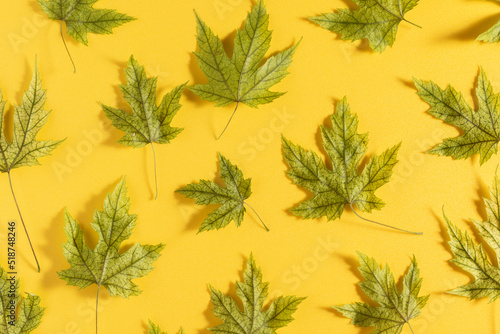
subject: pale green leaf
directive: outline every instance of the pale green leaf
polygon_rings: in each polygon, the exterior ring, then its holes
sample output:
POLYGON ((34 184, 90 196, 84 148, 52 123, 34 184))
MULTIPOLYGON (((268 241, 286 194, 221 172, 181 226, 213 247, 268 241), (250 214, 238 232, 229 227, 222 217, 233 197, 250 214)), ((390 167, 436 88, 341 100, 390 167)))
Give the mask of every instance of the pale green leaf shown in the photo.
POLYGON ((13 276, 9 275, 4 269, 0 267, 0 303, 2 307, 0 310, 1 315, 0 328, 0 333, 11 334, 27 334, 32 332, 40 325, 44 312, 44 308, 40 306, 40 298, 32 294, 27 294, 26 298, 21 298, 19 290, 19 280, 10 280, 13 276))
POLYGON ((15 106, 14 119, 13 140, 9 143, 4 134, 3 127, 5 103, 0 89, 0 130, 0 167, 0 171, 8 173, 13 169, 18 167, 39 165, 38 158, 46 156, 63 141, 40 141, 36 139, 37 134, 45 124, 50 112, 44 109, 44 105, 46 101, 46 91, 42 88, 42 84, 36 61, 35 67, 29 88, 24 94, 20 106, 15 106))
MULTIPOLYGON (((447 225, 450 238, 449 244, 454 257, 451 262, 473 275, 475 279, 473 282, 455 289, 451 293, 475 299, 489 297, 490 301, 496 300, 500 295, 500 269, 492 264, 481 244, 476 245, 467 232, 463 232, 450 222, 446 216, 444 216, 447 225)), ((486 242, 495 252, 498 260, 500 255, 500 179, 496 176, 490 191, 490 199, 484 199, 488 218, 485 222, 477 221, 473 221, 481 236, 486 242)))
POLYGON ((476 92, 478 103, 478 110, 474 111, 467 103, 461 94, 452 87, 448 85, 444 91, 437 84, 416 79, 414 81, 420 97, 431 106, 428 113, 462 130, 464 133, 458 137, 448 138, 430 150, 429 153, 448 156, 458 159, 465 159, 479 152, 481 165, 489 160, 493 154, 497 152, 500 139, 500 95, 494 93, 492 86, 481 67, 476 92))
POLYGON ((67 33, 81 43, 88 45, 87 33, 102 34, 112 34, 112 29, 130 21, 136 19, 129 16, 110 9, 97 9, 93 8, 94 4, 99 0, 37 0, 38 4, 48 16, 51 20, 60 20, 66 24, 67 33))
POLYGON ((226 106, 232 103, 237 102, 236 109, 240 102, 251 107, 256 107, 261 104, 269 103, 285 93, 273 92, 268 90, 279 82, 288 74, 287 70, 292 61, 293 56, 298 44, 275 55, 266 60, 263 65, 259 67, 270 46, 272 32, 268 29, 269 18, 262 0, 258 0, 252 11, 248 15, 242 30, 237 30, 232 58, 228 56, 221 41, 196 13, 199 51, 195 53, 200 68, 208 79, 208 83, 196 85, 190 88, 195 94, 208 101, 215 102, 218 107, 226 106))
POLYGON ((210 213, 203 222, 198 232, 224 228, 233 220, 238 228, 240 226, 246 211, 245 205, 249 205, 244 201, 249 198, 251 194, 251 178, 245 179, 240 169, 219 153, 220 175, 226 186, 225 188, 212 181, 206 180, 202 180, 198 183, 194 183, 178 190, 178 192, 189 198, 195 199, 195 203, 200 205, 221 204, 221 206, 210 213))
MULTIPOLYGON (((149 323, 148 334, 167 334, 166 332, 162 332, 159 326, 154 323, 150 320, 149 319, 149 323)), ((181 328, 179 332, 179 334, 184 334, 184 332, 182 328, 181 328)))
POLYGON ((374 51, 383 52, 387 46, 392 46, 396 38, 399 23, 403 21, 414 24, 406 20, 405 15, 418 4, 418 0, 351 0, 359 6, 357 10, 339 9, 333 13, 329 13, 310 18, 311 21, 333 32, 340 34, 343 40, 349 40, 353 41, 365 38, 368 39, 370 46, 374 51))
POLYGON ((132 280, 146 275, 154 269, 153 264, 158 258, 164 246, 163 244, 151 245, 142 245, 138 243, 133 244, 129 249, 123 252, 120 251, 121 245, 124 241, 129 239, 136 224, 137 216, 128 214, 130 203, 124 178, 116 187, 112 193, 107 195, 102 211, 95 211, 91 225, 98 235, 98 241, 96 247, 92 250, 85 244, 83 232, 76 220, 66 211, 65 216, 65 230, 67 238, 67 242, 63 244, 63 253, 71 267, 58 273, 59 277, 67 282, 67 284, 84 288, 94 284, 105 287, 111 296, 120 296, 126 298, 140 294, 141 290, 132 280))
MULTIPOLYGON (((178 135, 183 129, 170 126, 173 118, 181 107, 179 102, 186 83, 176 87, 163 97, 159 105, 157 107, 157 77, 153 78, 147 78, 144 68, 131 56, 128 62, 125 71, 128 84, 120 85, 120 89, 125 100, 131 107, 132 113, 101 104, 105 115, 111 120, 113 125, 126 133, 118 142, 125 145, 137 148, 150 144, 154 151, 153 142, 161 144, 168 143, 178 135)), ((155 162, 155 180, 156 178, 156 160, 155 162)))
POLYGON ((211 299, 214 306, 213 311, 214 315, 224 321, 224 323, 208 330, 215 333, 252 334, 275 334, 278 329, 287 326, 293 319, 293 314, 297 310, 298 306, 305 298, 293 296, 281 296, 274 300, 268 308, 264 311, 264 304, 269 293, 269 283, 262 281, 262 271, 257 267, 252 254, 247 263, 247 267, 243 275, 243 282, 236 282, 236 294, 242 302, 243 306, 242 312, 233 298, 210 286, 211 299))
POLYGON ((333 170, 328 169, 316 153, 306 150, 283 137, 282 143, 284 159, 290 167, 287 173, 294 183, 314 193, 314 197, 300 204, 291 210, 296 215, 308 219, 318 218, 324 216, 329 220, 334 220, 341 217, 346 204, 355 205, 363 212, 370 212, 374 209, 380 210, 385 203, 375 195, 375 191, 390 180, 393 168, 397 162, 397 154, 400 144, 386 150, 379 156, 372 157, 362 172, 358 175, 358 167, 367 149, 368 134, 357 134, 358 119, 356 115, 351 113, 345 97, 337 106, 335 113, 331 116, 332 128, 321 126, 321 132, 324 148, 332 163, 333 170))
POLYGON ((379 304, 379 306, 374 306, 363 303, 350 304, 334 307, 334 308, 345 316, 352 319, 351 324, 363 327, 376 327, 371 333, 376 333, 397 334, 401 332, 406 323, 411 327, 409 321, 417 317, 428 300, 429 296, 418 297, 421 288, 422 280, 419 275, 419 271, 415 257, 413 257, 410 267, 403 281, 403 288, 402 292, 398 291, 394 277, 387 265, 381 269, 375 260, 363 254, 358 252, 360 264, 359 271, 366 280, 358 284, 366 295, 379 304))

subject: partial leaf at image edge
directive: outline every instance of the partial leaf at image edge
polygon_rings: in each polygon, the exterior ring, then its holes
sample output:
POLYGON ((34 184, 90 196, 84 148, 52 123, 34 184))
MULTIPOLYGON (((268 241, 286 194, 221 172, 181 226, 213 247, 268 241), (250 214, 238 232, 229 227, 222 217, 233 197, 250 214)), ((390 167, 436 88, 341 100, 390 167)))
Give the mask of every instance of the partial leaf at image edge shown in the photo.
POLYGON ((136 243, 125 252, 120 252, 121 244, 130 238, 136 223, 137 216, 129 214, 130 201, 127 195, 126 180, 122 179, 111 194, 106 195, 102 211, 95 211, 91 225, 99 237, 96 247, 92 250, 85 244, 83 231, 80 226, 66 209, 65 214, 65 231, 67 238, 67 242, 63 244, 63 253, 71 267, 58 273, 59 277, 69 285, 77 286, 81 289, 96 284, 97 288, 96 313, 96 334, 98 329, 97 312, 100 286, 105 287, 112 298, 118 295, 124 298, 138 295, 142 292, 132 280, 146 275, 154 269, 153 264, 159 257, 161 250, 166 246, 162 244, 152 245, 143 245, 136 243))
POLYGON ((345 317, 351 318, 351 324, 361 327, 375 327, 372 333, 400 334, 405 324, 408 324, 413 334, 413 330, 409 321, 419 316, 430 295, 424 296, 419 296, 422 280, 415 257, 413 256, 410 267, 403 280, 403 288, 401 292, 398 289, 393 275, 387 265, 381 269, 376 260, 358 252, 360 265, 359 270, 365 280, 358 284, 367 296, 380 305, 374 306, 359 302, 358 303, 332 307, 336 310, 342 313, 345 317))
POLYGON ((18 203, 15 194, 11 177, 11 171, 16 168, 27 166, 34 166, 39 165, 38 159, 49 155, 63 140, 51 141, 40 141, 36 139, 38 133, 46 123, 50 112, 43 109, 46 101, 46 92, 43 88, 36 60, 35 65, 29 88, 24 94, 22 100, 21 105, 15 107, 13 125, 13 137, 10 143, 6 139, 4 129, 4 115, 6 103, 3 99, 3 95, 0 89, 0 172, 7 173, 11 192, 20 218, 35 260, 38 272, 40 272, 40 266, 18 203))
MULTIPOLYGON (((166 332, 162 332, 160 327, 154 323, 150 320, 147 322, 149 323, 148 334, 167 334, 166 332)), ((178 333, 179 334, 184 334, 182 327, 178 333)))
MULTIPOLYGON (((500 19, 498 22, 489 29, 483 33, 479 36, 478 36, 477 40, 480 41, 491 43, 495 43, 500 42, 500 19)), ((500 3, 500 0, 496 1, 500 3)))
POLYGON ((27 334, 32 332, 41 324, 41 320, 44 314, 45 308, 40 306, 40 297, 28 293, 25 298, 21 298, 21 295, 19 291, 20 283, 18 279, 11 281, 6 271, 0 267, 0 301, 2 308, 0 309, 2 321, 0 321, 0 333, 17 334, 27 334), (12 294, 11 286, 14 286, 14 298, 10 295, 12 294), (13 312, 15 320, 10 316, 13 312))
POLYGON ((375 51, 380 53, 384 51, 387 46, 393 46, 395 41, 399 23, 405 21, 421 29, 421 27, 409 21, 405 18, 405 14, 418 5, 418 0, 390 0, 382 2, 375 0, 351 0, 359 6, 357 10, 343 9, 337 9, 336 12, 308 18, 313 22, 326 29, 341 35, 341 39, 354 41, 366 38, 369 42, 371 48, 375 51))
MULTIPOLYGON (((490 302, 495 301, 500 295, 500 269, 492 264, 482 244, 476 244, 468 233, 462 231, 447 218, 443 210, 443 214, 447 227, 449 238, 450 236, 449 244, 454 257, 449 261, 474 276, 474 281, 449 292, 456 295, 468 297, 472 300, 487 297, 489 297, 490 302)), ((492 185, 489 189, 490 195, 489 199, 483 198, 486 209, 487 217, 487 221, 472 220, 475 226, 487 246, 491 247, 495 253, 497 262, 500 260, 500 180, 496 174, 492 185)))
POLYGON ((269 293, 269 283, 262 281, 262 273, 260 268, 256 264, 253 256, 251 253, 244 273, 242 282, 236 282, 236 294, 243 304, 243 312, 234 299, 211 286, 210 287, 211 300, 214 307, 212 311, 217 318, 221 319, 224 323, 209 329, 211 332, 220 333, 245 334, 258 334, 262 333, 271 334, 276 334, 277 329, 287 326, 290 322, 294 320, 293 315, 305 297, 287 296, 280 296, 271 303, 264 312, 263 308, 269 293))
POLYGON ((428 113, 441 120, 462 130, 465 134, 452 138, 448 138, 427 152, 428 153, 453 157, 455 159, 466 159, 479 152, 481 165, 488 161, 494 153, 497 153, 500 140, 500 95, 494 92, 491 83, 488 79, 484 70, 480 68, 476 93, 478 101, 478 110, 474 111, 465 100, 462 94, 449 85, 444 90, 432 81, 428 82, 414 78, 417 93, 430 107, 428 113))
POLYGON ((305 219, 315 219, 325 216, 329 221, 340 218, 347 203, 351 207, 354 213, 361 219, 387 227, 405 232, 416 234, 422 234, 401 229, 363 218, 354 210, 354 204, 360 211, 369 213, 373 210, 379 210, 386 204, 374 194, 377 189, 389 182, 394 167, 398 161, 397 154, 401 143, 388 149, 378 156, 373 156, 359 175, 358 167, 367 149, 368 133, 362 134, 357 133, 358 119, 356 114, 352 114, 345 97, 337 105, 335 112, 331 116, 332 128, 320 126, 324 149, 332 163, 333 170, 329 169, 317 154, 293 143, 283 136, 282 141, 283 157, 289 167, 287 174, 295 184, 314 193, 313 198, 306 200, 291 210, 292 213, 305 219))
POLYGON ((150 144, 153 152, 155 183, 155 200, 158 195, 158 184, 157 177, 156 156, 153 143, 164 144, 169 143, 184 129, 171 126, 171 122, 178 111, 181 108, 180 99, 187 82, 176 87, 171 91, 164 95, 159 105, 157 107, 157 77, 153 78, 148 78, 143 67, 131 56, 128 61, 125 71, 127 83, 119 86, 124 99, 131 107, 133 113, 101 104, 106 117, 110 119, 115 127, 126 134, 117 142, 124 145, 139 148, 144 146, 150 144))
POLYGON ((201 19, 196 12, 199 51, 195 53, 200 68, 208 79, 208 84, 199 84, 188 88, 204 100, 215 102, 217 107, 223 107, 236 102, 236 106, 226 126, 218 138, 222 136, 235 113, 240 102, 256 109, 260 104, 268 104, 285 93, 271 92, 270 88, 282 80, 288 73, 287 69, 292 62, 292 58, 299 43, 270 57, 259 67, 270 46, 272 31, 268 30, 269 16, 262 0, 258 0, 252 10, 248 15, 242 30, 237 30, 234 42, 234 48, 232 58, 228 56, 222 42, 201 19))

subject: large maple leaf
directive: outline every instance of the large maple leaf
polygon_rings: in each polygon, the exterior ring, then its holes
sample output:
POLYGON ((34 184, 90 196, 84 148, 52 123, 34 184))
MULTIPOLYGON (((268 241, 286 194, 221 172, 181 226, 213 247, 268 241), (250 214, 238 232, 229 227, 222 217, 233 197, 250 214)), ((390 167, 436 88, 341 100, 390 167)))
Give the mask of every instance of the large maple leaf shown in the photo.
MULTIPOLYGON (((105 287, 109 294, 113 297, 117 295, 126 298, 139 295, 141 291, 132 280, 146 275, 154 269, 153 264, 158 258, 164 244, 148 245, 135 244, 125 252, 120 252, 121 245, 125 240, 129 239, 136 224, 137 216, 128 214, 130 203, 124 178, 116 187, 112 193, 107 195, 102 211, 95 211, 92 226, 97 233, 99 237, 96 247, 92 250, 87 246, 84 240, 84 234, 76 220, 66 210, 65 215, 65 229, 67 241, 63 246, 63 253, 71 267, 58 273, 59 277, 68 283, 66 284, 85 288, 93 284, 97 284, 97 302, 99 298, 99 291, 101 286, 105 287)), ((97 304, 96 302, 96 334, 97 332, 97 304)))
POLYGON ((373 156, 360 174, 358 174, 358 167, 367 149, 368 134, 357 134, 358 120, 356 114, 352 114, 345 98, 338 103, 335 113, 331 116, 332 128, 320 127, 324 147, 332 163, 333 170, 328 169, 316 153, 307 150, 283 137, 282 139, 283 155, 286 162, 289 166, 287 173, 294 183, 314 193, 314 197, 300 204, 291 210, 295 215, 308 219, 312 219, 326 216, 328 220, 334 220, 340 218, 347 204, 355 211, 353 205, 363 212, 370 212, 375 209, 380 210, 385 204, 380 198, 375 195, 375 191, 389 181, 394 167, 398 161, 397 156, 400 144, 394 146, 386 150, 379 156, 373 156))
MULTIPOLYGON (((236 102, 236 106, 229 122, 238 108, 239 102, 255 108, 261 104, 269 103, 285 93, 279 92, 272 92, 268 90, 279 82, 288 74, 287 70, 292 61, 293 56, 298 44, 267 59, 263 65, 259 66, 270 46, 272 32, 268 28, 269 18, 262 0, 258 0, 251 13, 249 13, 242 30, 237 30, 234 42, 233 55, 230 59, 223 47, 222 42, 202 20, 196 13, 198 28, 198 43, 200 50, 195 53, 200 68, 208 79, 208 83, 195 85, 189 89, 206 101, 215 102, 218 107, 226 106, 236 102)), ((223 134, 227 127, 227 125, 219 137, 223 134)))
POLYGON ((280 296, 272 302, 270 306, 263 310, 265 302, 269 292, 269 283, 262 281, 262 274, 261 269, 257 267, 252 254, 247 263, 247 267, 243 275, 243 282, 236 282, 236 294, 241 300, 243 304, 243 311, 241 311, 234 299, 226 295, 220 291, 210 286, 211 299, 214 306, 213 314, 225 322, 209 330, 212 332, 219 333, 248 334, 275 334, 277 329, 284 327, 293 320, 292 316, 298 308, 298 305, 306 298, 293 296, 280 296))
POLYGON ((422 80, 414 79, 420 97, 431 106, 428 113, 442 120, 447 123, 463 130, 463 134, 455 138, 448 138, 430 150, 429 153, 453 157, 455 159, 466 159, 479 152, 481 165, 490 159, 493 154, 497 152, 500 139, 500 94, 494 93, 493 88, 482 67, 479 74, 476 92, 478 103, 478 108, 477 112, 466 102, 462 94, 449 85, 444 90, 432 81, 426 82, 422 80))
POLYGON ((415 257, 413 257, 410 267, 403 280, 403 287, 402 292, 398 291, 394 277, 387 265, 381 269, 376 260, 358 252, 360 265, 359 270, 365 281, 358 284, 367 296, 380 305, 374 306, 363 303, 350 304, 334 307, 334 308, 345 316, 352 319, 351 324, 363 327, 376 327, 371 333, 400 334, 405 324, 407 324, 411 327, 409 321, 417 317, 428 300, 429 296, 419 296, 422 281, 415 257))
POLYGON ((392 46, 395 41, 399 23, 405 21, 418 27, 420 26, 408 21, 404 15, 418 4, 418 0, 351 0, 360 7, 356 10, 344 9, 338 9, 337 12, 325 14, 310 18, 311 21, 333 32, 340 34, 343 40, 349 40, 353 41, 365 38, 368 39, 370 46, 374 51, 383 52, 387 46, 392 46))

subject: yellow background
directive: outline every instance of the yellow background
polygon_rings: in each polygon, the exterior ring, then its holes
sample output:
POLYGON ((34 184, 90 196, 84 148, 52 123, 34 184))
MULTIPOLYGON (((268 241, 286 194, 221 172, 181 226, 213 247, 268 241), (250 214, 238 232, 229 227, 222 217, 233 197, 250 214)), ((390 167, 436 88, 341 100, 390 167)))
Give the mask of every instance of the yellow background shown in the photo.
MULTIPOLYGON (((459 161, 422 153, 446 137, 458 135, 458 131, 427 114, 428 106, 417 95, 411 77, 434 81, 443 87, 450 82, 474 106, 473 92, 480 65, 484 67, 496 90, 500 92, 499 44, 490 45, 473 40, 500 18, 499 6, 495 2, 466 0, 423 1, 406 16, 424 29, 401 22, 395 46, 378 55, 369 49, 366 42, 341 41, 337 35, 308 22, 307 17, 350 5, 342 0, 288 1, 266 0, 273 37, 270 53, 283 50, 304 37, 286 77, 274 90, 289 92, 271 104, 252 109, 242 104, 222 140, 215 141, 235 106, 217 108, 186 90, 181 100, 182 107, 172 124, 186 129, 168 145, 156 145, 159 173, 159 199, 153 200, 154 183, 151 147, 135 149, 115 143, 123 134, 107 122, 97 101, 116 107, 126 107, 116 85, 125 83, 123 68, 132 53, 152 77, 157 75, 159 96, 189 79, 190 84, 206 82, 192 53, 197 49, 194 8, 231 51, 235 28, 240 28, 252 4, 250 0, 207 0, 135 1, 101 0, 96 7, 116 9, 139 19, 116 29, 112 36, 90 35, 88 48, 65 36, 77 66, 75 75, 60 39, 58 22, 48 20, 34 1, 4 1, 0 23, 0 87, 8 103, 8 120, 30 81, 36 55, 48 99, 45 108, 53 111, 38 139, 67 139, 51 156, 40 159, 41 166, 13 170, 12 176, 17 196, 41 262, 42 274, 36 273, 24 233, 18 224, 18 269, 22 282, 22 290, 38 294, 47 310, 37 333, 63 334, 93 333, 96 286, 82 290, 66 285, 55 273, 68 267, 60 246, 65 242, 63 212, 65 207, 78 219, 91 246, 96 244, 96 235, 89 225, 94 209, 101 209, 105 196, 125 174, 132 205, 130 211, 139 215, 137 226, 127 245, 135 242, 167 244, 154 270, 146 277, 135 280, 144 293, 131 299, 111 298, 101 290, 100 333, 146 333, 146 321, 151 318, 171 334, 183 326, 187 333, 203 333, 220 322, 212 315, 208 284, 234 296, 234 280, 240 280, 248 256, 252 251, 274 298, 277 294, 308 296, 295 314, 296 319, 278 333, 370 333, 372 329, 359 329, 328 306, 367 300, 356 285, 360 280, 356 250, 389 264, 398 280, 409 266, 411 255, 415 254, 424 278, 422 294, 432 294, 427 306, 413 325, 415 333, 494 333, 500 309, 485 299, 471 302, 462 297, 448 295, 443 292, 471 281, 471 277, 446 261, 451 258, 441 212, 443 205, 450 219, 462 228, 472 228, 468 218, 486 219, 481 197, 486 196, 500 158, 496 155, 481 167, 477 157, 459 161), (391 225, 424 232, 423 236, 404 234, 363 222, 347 209, 340 221, 302 220, 290 214, 287 210, 312 195, 295 186, 285 175, 286 166, 281 155, 280 132, 293 141, 324 156, 319 144, 318 124, 328 124, 335 103, 345 95, 359 119, 359 132, 370 132, 368 158, 401 141, 400 159, 391 182, 376 192, 388 205, 366 217, 391 225), (248 200, 272 230, 267 234, 251 211, 247 213, 240 229, 232 224, 223 230, 195 235, 200 224, 213 207, 198 206, 173 191, 200 179, 218 179, 218 150, 241 168, 246 177, 251 177, 253 194, 248 200), (325 257, 323 244, 333 244, 325 257), (251 154, 252 140, 259 145, 251 154), (276 114, 289 115, 278 121, 276 114)), ((1 241, 5 245, 7 220, 18 218, 5 173, 0 179, 1 241)), ((0 254, 3 266, 7 255, 0 254)))

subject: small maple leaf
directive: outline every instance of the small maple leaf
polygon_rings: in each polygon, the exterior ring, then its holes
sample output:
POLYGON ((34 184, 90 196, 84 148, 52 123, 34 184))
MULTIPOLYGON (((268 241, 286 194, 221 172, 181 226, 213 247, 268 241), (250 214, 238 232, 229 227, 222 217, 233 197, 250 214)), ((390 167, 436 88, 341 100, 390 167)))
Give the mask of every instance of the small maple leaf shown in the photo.
POLYGON ((124 98, 131 107, 132 113, 101 104, 105 115, 111 120, 113 125, 126 133, 118 142, 127 146, 131 146, 137 148, 150 144, 152 148, 154 157, 155 187, 156 187, 155 200, 158 194, 156 164, 156 160, 153 142, 164 144, 168 143, 182 132, 182 128, 171 127, 171 123, 173 118, 181 107, 180 100, 183 90, 187 83, 177 86, 170 92, 163 96, 162 100, 159 106, 156 105, 157 93, 156 94, 157 82, 157 77, 153 78, 147 78, 144 68, 131 56, 128 62, 125 71, 127 80, 127 84, 119 86, 124 98))
MULTIPOLYGON (((475 279, 472 283, 462 286, 449 293, 468 297, 472 300, 485 297, 489 297, 490 301, 496 300, 500 295, 500 269, 493 265, 481 244, 476 245, 467 232, 463 232, 450 222, 443 210, 443 214, 446 222, 450 239, 449 244, 454 257, 451 262, 473 275, 475 279)), ((494 181, 490 189, 490 199, 483 198, 486 209, 488 219, 483 222, 476 220, 472 220, 480 235, 495 252, 497 256, 497 261, 500 261, 500 180, 496 174, 494 181)))
POLYGON ((119 13, 111 9, 97 9, 93 8, 94 4, 99 0, 37 0, 38 4, 51 20, 61 21, 60 26, 62 40, 74 67, 75 66, 67 47, 62 32, 63 21, 66 25, 66 30, 69 35, 79 42, 88 45, 87 33, 102 34, 112 34, 112 29, 136 19, 125 14, 119 13))
POLYGON ((414 255, 408 273, 404 276, 402 293, 398 291, 394 277, 387 265, 381 269, 375 260, 359 252, 358 253, 360 264, 359 271, 366 280, 358 284, 367 296, 381 306, 374 306, 363 303, 347 304, 347 305, 332 307, 337 311, 341 312, 344 316, 352 319, 351 324, 363 327, 373 327, 377 328, 371 333, 400 334, 405 324, 407 324, 411 327, 409 321, 417 317, 428 300, 429 296, 418 296, 422 285, 422 279, 419 275, 419 270, 414 255))
MULTIPOLYGON (((121 243, 129 239, 136 224, 137 216, 128 214, 130 203, 124 178, 110 195, 109 193, 104 202, 103 211, 95 211, 92 227, 98 234, 99 238, 95 249, 91 250, 85 243, 83 232, 75 219, 66 210, 65 215, 65 232, 68 240, 63 246, 63 253, 71 267, 58 273, 59 277, 70 285, 85 288, 94 284, 98 285, 97 294, 96 313, 100 287, 104 286, 112 297, 119 295, 125 298, 138 295, 142 292, 131 279, 143 277, 154 269, 153 264, 158 258, 164 246, 163 244, 149 245, 134 244, 131 248, 120 254, 121 243)), ((97 332, 97 312, 96 314, 96 334, 97 332)))
POLYGON ((482 67, 479 74, 476 92, 479 107, 477 111, 470 107, 461 94, 449 85, 444 90, 432 81, 426 82, 422 80, 414 79, 418 95, 431 106, 427 113, 463 130, 464 134, 455 138, 448 138, 430 150, 428 153, 453 157, 455 159, 466 159, 479 152, 481 165, 490 159, 493 154, 497 152, 500 139, 500 95, 494 93, 492 86, 482 67))
POLYGON ((359 6, 358 10, 339 9, 334 13, 323 14, 319 16, 308 18, 313 22, 331 31, 341 35, 341 39, 354 41, 365 38, 368 39, 371 48, 377 52, 383 52, 388 45, 392 46, 396 38, 399 22, 405 21, 420 28, 421 27, 405 19, 405 14, 412 9, 418 4, 418 0, 387 0, 383 1, 375 0, 351 0, 359 6))
POLYGON ((1 318, 0 325, 0 333, 13 334, 26 334, 30 333, 40 325, 44 312, 44 308, 40 306, 40 298, 32 294, 27 294, 26 298, 22 299, 19 290, 20 282, 12 277, 8 277, 7 273, 4 269, 0 267, 0 298, 2 305, 0 309, 1 318))
POLYGON ((210 286, 211 300, 214 306, 213 311, 214 315, 224 321, 224 323, 209 329, 211 332, 222 333, 247 334, 275 334, 277 329, 284 327, 294 320, 292 316, 305 297, 287 296, 281 296, 274 300, 267 309, 263 311, 264 304, 269 292, 269 283, 262 281, 262 274, 261 269, 257 267, 252 254, 250 254, 246 269, 243 275, 243 282, 236 282, 236 294, 242 302, 244 310, 242 312, 234 299, 230 297, 210 286))
POLYGON ((229 58, 220 40, 196 13, 199 51, 195 53, 200 68, 208 79, 208 84, 199 84, 188 88, 204 100, 215 102, 217 107, 226 106, 236 102, 236 106, 230 120, 219 137, 223 134, 237 109, 240 102, 256 109, 259 104, 269 103, 284 94, 280 92, 270 92, 270 88, 279 82, 288 74, 287 69, 292 62, 292 58, 298 44, 271 57, 261 66, 259 66, 270 46, 272 32, 268 30, 269 18, 262 0, 258 0, 251 13, 249 13, 242 30, 237 30, 234 44, 233 57, 229 58))
MULTIPOLYGON (((477 40, 480 41, 487 42, 491 43, 500 42, 500 19, 497 23, 485 32, 478 36, 477 40)), ((500 4, 500 0, 496 0, 498 4, 499 2, 500 4)))
MULTIPOLYGON (((222 204, 219 208, 210 213, 207 218, 203 221, 198 233, 215 229, 220 229, 225 227, 233 220, 238 228, 240 226, 246 211, 245 204, 256 213, 253 209, 245 200, 249 198, 251 194, 251 178, 245 179, 240 169, 219 153, 220 167, 220 174, 222 179, 226 185, 226 189, 216 183, 208 180, 201 180, 200 183, 194 183, 175 191, 189 198, 195 199, 195 203, 200 205, 217 204, 222 204)), ((259 217, 259 219, 268 232, 269 230, 267 227, 259 217)))
POLYGON ((315 194, 313 198, 302 203, 297 207, 292 209, 291 212, 306 219, 312 219, 326 216, 328 220, 334 220, 341 217, 346 204, 349 204, 355 213, 353 205, 363 212, 370 212, 374 209, 379 210, 386 204, 375 195, 375 191, 389 181, 394 167, 398 161, 397 156, 400 144, 386 150, 379 156, 373 156, 363 170, 362 174, 358 174, 358 167, 367 149, 368 134, 357 134, 358 119, 356 115, 351 113, 346 97, 338 103, 336 112, 331 117, 332 129, 320 125, 324 148, 332 162, 333 170, 328 169, 316 153, 306 150, 283 137, 282 144, 284 158, 289 167, 287 174, 296 185, 307 189, 315 194))
POLYGON ((37 134, 45 124, 51 111, 44 110, 44 105, 46 101, 46 92, 42 87, 42 83, 36 60, 35 66, 29 88, 24 94, 22 100, 21 105, 15 107, 13 126, 13 139, 9 144, 3 130, 4 114, 6 101, 4 101, 2 91, 0 91, 0 172, 7 173, 12 194, 15 203, 29 242, 39 273, 40 267, 28 233, 12 186, 11 173, 12 169, 27 166, 34 166, 39 165, 38 159, 42 157, 50 155, 50 152, 58 146, 63 140, 53 141, 40 141, 36 139, 37 134))
MULTIPOLYGON (((161 331, 161 329, 158 325, 154 324, 150 319, 149 322, 148 334, 167 334, 165 331, 165 333, 161 331)), ((181 328, 178 334, 184 334, 184 332, 182 328, 181 328)))

